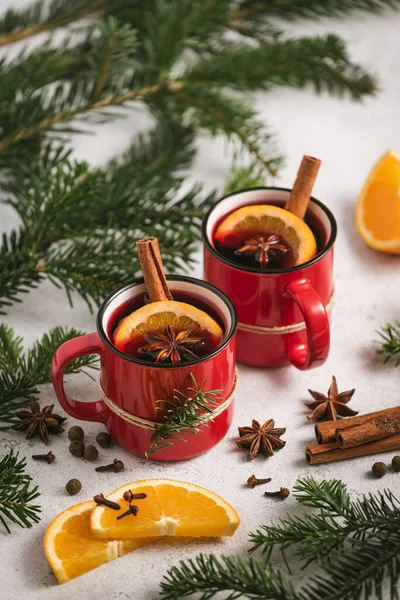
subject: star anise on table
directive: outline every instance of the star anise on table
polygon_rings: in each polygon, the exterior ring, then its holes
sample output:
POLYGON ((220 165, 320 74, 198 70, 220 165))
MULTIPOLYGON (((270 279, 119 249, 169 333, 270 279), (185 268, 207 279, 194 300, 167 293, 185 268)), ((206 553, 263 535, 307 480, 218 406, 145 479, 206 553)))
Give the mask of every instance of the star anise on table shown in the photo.
POLYGON ((236 442, 237 446, 242 449, 249 449, 249 459, 252 460, 261 452, 269 456, 274 456, 274 450, 283 448, 285 446, 286 442, 279 437, 284 434, 287 428, 275 428, 275 423, 273 419, 269 419, 261 426, 257 420, 253 420, 251 427, 239 427, 239 432, 240 438, 236 442))
POLYGON ((158 332, 144 334, 144 339, 150 343, 142 346, 138 349, 139 354, 157 354, 155 363, 163 362, 169 360, 174 364, 181 362, 183 358, 190 359, 197 359, 196 349, 205 344, 205 338, 199 336, 197 337, 193 335, 191 330, 182 331, 175 333, 172 327, 168 325, 164 333, 158 332))
POLYGON ((245 245, 235 251, 236 255, 253 256, 263 269, 266 267, 269 261, 271 253, 281 252, 285 253, 288 251, 288 247, 281 243, 279 236, 275 235, 271 235, 267 237, 263 236, 257 236, 245 241, 245 245))
POLYGON ((314 399, 313 401, 308 401, 304 404, 314 411, 306 418, 318 421, 325 419, 328 420, 337 420, 338 416, 347 417, 353 416, 358 414, 358 411, 355 411, 347 406, 355 391, 355 389, 350 390, 340 393, 339 394, 336 379, 333 375, 332 381, 327 396, 316 391, 308 390, 314 399))
POLYGON ((60 425, 67 419, 65 418, 53 413, 54 405, 45 406, 41 411, 39 402, 32 400, 30 410, 24 409, 16 411, 16 415, 21 421, 12 426, 13 430, 27 431, 26 437, 27 439, 39 434, 43 442, 47 444, 49 437, 49 432, 56 434, 62 433, 64 430, 60 425))

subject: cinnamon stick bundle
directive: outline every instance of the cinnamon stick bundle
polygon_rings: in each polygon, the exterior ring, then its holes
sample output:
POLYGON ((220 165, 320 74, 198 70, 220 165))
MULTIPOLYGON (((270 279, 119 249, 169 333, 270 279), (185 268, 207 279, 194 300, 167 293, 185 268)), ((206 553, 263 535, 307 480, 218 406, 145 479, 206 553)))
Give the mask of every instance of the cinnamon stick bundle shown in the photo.
POLYGON ((349 448, 382 439, 390 437, 396 434, 400 433, 400 421, 386 417, 371 420, 359 425, 352 426, 341 430, 336 430, 336 442, 343 448, 349 448))
POLYGON ((285 209, 291 212, 302 219, 305 217, 310 200, 313 188, 321 163, 319 159, 309 156, 304 156, 300 165, 290 197, 285 207, 285 209))
POLYGON ((321 464, 369 455, 381 452, 396 451, 400 449, 400 434, 395 434, 390 437, 365 443, 361 445, 352 447, 341 447, 337 442, 325 444, 321 444, 309 445, 306 449, 305 455, 308 463, 312 465, 321 464))
POLYGON ((381 418, 387 418, 394 421, 400 421, 400 406, 391 407, 391 408, 352 417, 341 420, 336 420, 318 423, 315 426, 315 431, 318 443, 323 444, 333 443, 336 442, 337 436, 337 431, 341 431, 350 427, 363 424, 369 421, 381 418))

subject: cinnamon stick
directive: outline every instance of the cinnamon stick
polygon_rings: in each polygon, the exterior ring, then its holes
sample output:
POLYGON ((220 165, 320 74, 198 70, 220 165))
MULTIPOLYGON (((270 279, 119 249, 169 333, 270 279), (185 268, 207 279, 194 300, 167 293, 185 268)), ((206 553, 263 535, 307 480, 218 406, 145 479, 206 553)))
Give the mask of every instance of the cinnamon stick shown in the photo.
POLYGON ((321 163, 319 159, 309 156, 304 156, 297 174, 290 197, 285 207, 289 211, 303 219, 307 211, 313 188, 321 163))
POLYGON ((343 448, 349 448, 377 440, 387 438, 399 433, 400 433, 400 421, 385 417, 381 417, 362 424, 346 428, 341 430, 337 430, 336 442, 343 448))
POLYGON ((336 431, 346 429, 353 426, 362 424, 377 418, 388 418, 394 420, 400 420, 400 405, 383 410, 359 415, 341 420, 336 420, 323 422, 315 424, 315 430, 317 441, 321 444, 332 443, 336 441, 336 431))
POLYGON ((341 447, 338 443, 320 444, 311 445, 307 446, 305 454, 307 462, 312 465, 321 464, 364 456, 389 451, 396 451, 400 449, 400 433, 393 436, 363 444, 358 446, 346 448, 341 447))
POLYGON ((154 302, 168 300, 174 300, 168 286, 164 271, 161 255, 157 238, 151 237, 139 240, 136 244, 139 259, 146 287, 147 292, 150 302, 154 302))

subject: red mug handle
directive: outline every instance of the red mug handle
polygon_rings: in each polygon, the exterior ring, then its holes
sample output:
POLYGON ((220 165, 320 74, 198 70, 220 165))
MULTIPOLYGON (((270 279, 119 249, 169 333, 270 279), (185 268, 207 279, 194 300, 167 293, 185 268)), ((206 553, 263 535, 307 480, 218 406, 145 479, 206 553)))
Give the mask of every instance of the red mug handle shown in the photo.
POLYGON ((52 379, 55 392, 62 407, 69 415, 77 419, 89 421, 105 422, 105 404, 101 401, 83 402, 75 400, 66 394, 64 387, 64 374, 70 362, 77 358, 90 354, 98 354, 102 356, 104 352, 104 347, 97 333, 89 333, 67 341, 60 346, 53 355, 52 364, 52 379))
POLYGON ((307 278, 302 278, 289 283, 286 287, 284 293, 284 297, 289 298, 294 301, 302 312, 307 332, 307 340, 306 344, 296 332, 290 333, 285 335, 285 340, 286 352, 293 365, 299 369, 304 370, 316 367, 322 365, 326 360, 328 356, 330 347, 330 328, 328 315, 319 295, 312 286, 310 282, 307 278))

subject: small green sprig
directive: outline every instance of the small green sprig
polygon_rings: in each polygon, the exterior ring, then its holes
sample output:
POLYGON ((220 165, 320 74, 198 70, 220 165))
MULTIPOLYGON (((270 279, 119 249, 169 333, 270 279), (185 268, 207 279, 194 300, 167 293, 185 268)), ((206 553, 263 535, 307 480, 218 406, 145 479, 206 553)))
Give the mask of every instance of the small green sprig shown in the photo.
POLYGON ((146 453, 147 457, 169 446, 171 446, 177 441, 184 441, 186 433, 194 435, 200 432, 202 426, 207 425, 213 418, 213 410, 219 403, 219 395, 222 390, 214 390, 208 391, 204 390, 204 380, 199 388, 193 373, 190 374, 193 383, 193 387, 188 387, 186 394, 179 390, 175 389, 173 400, 161 400, 157 401, 158 409, 164 416, 164 422, 155 426, 154 432, 151 444, 146 453))
POLYGON ((377 354, 384 356, 384 364, 388 363, 390 360, 395 359, 394 367, 398 367, 400 364, 400 321, 395 321, 394 323, 388 324, 380 330, 378 330, 378 333, 382 339, 381 348, 377 350, 377 354))
POLYGON ((10 523, 14 523, 24 528, 29 528, 40 520, 40 506, 32 503, 40 495, 37 486, 31 487, 32 478, 25 471, 26 463, 26 459, 18 456, 12 452, 5 455, 0 462, 0 521, 8 533, 11 533, 10 523))

